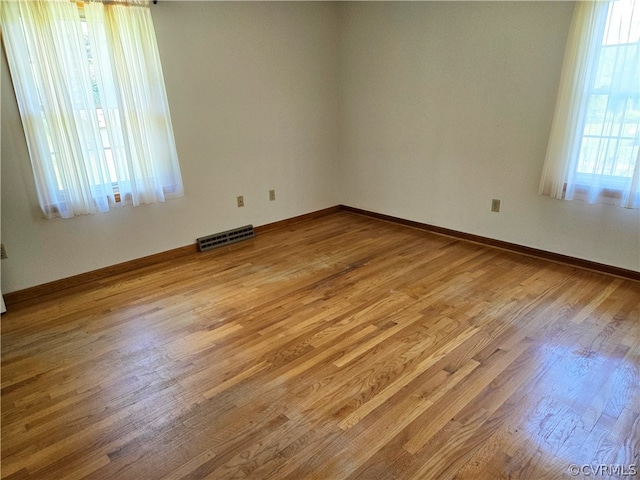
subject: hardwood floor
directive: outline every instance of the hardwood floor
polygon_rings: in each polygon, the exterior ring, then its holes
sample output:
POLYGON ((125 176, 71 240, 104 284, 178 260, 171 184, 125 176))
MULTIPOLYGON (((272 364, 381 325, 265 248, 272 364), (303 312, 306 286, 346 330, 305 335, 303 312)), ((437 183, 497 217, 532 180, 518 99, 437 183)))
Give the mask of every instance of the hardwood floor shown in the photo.
POLYGON ((637 478, 640 460, 640 284, 343 212, 267 233, 225 249, 195 254, 71 290, 67 296, 16 305, 2 317, 2 479, 74 479, 239 478, 262 479, 352 479, 637 478))

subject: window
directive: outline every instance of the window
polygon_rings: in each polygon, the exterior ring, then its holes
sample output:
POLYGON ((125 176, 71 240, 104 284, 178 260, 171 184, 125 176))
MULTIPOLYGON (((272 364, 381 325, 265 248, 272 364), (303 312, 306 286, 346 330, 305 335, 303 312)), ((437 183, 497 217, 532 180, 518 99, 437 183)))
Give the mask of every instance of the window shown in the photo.
POLYGON ((148 2, 140 0, 92 1, 75 3, 68 0, 47 0, 24 2, 2 2, 1 17, 4 43, 28 146, 41 209, 46 217, 67 217, 105 211, 124 204, 150 204, 182 196, 183 189, 158 51, 148 2))
POLYGON ((590 202, 610 203, 629 208, 640 208, 640 48, 640 8, 635 0, 613 0, 609 2, 577 2, 566 51, 556 109, 539 193, 566 199, 580 199, 590 202))

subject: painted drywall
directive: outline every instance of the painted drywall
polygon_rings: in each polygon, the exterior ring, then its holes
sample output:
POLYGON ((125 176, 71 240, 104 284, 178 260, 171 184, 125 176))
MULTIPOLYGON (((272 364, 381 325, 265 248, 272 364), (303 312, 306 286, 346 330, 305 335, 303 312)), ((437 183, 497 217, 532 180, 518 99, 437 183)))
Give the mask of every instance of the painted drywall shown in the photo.
POLYGON ((342 204, 633 270, 640 270, 640 212, 617 207, 556 200, 537 194, 552 117, 566 39, 573 9, 571 2, 350 2, 341 10, 340 87, 341 167, 339 177, 342 204), (492 198, 501 199, 501 213, 490 212, 492 198))
POLYGON ((2 262, 2 292, 14 291, 192 243, 199 236, 246 224, 260 225, 335 205, 342 204, 640 271, 640 212, 613 207, 555 200, 537 195, 564 47, 573 6, 570 2, 298 2, 160 2, 152 7, 186 192, 184 198, 160 204, 65 220, 44 220, 39 217, 28 155, 4 55, 1 60, 1 178, 2 238, 10 257, 2 262), (502 199, 502 212, 490 213, 491 198, 502 199), (246 207, 237 209, 235 196, 244 194, 246 207), (276 188, 277 202, 268 202, 268 189, 276 188))
POLYGON ((337 5, 328 3, 161 2, 151 7, 164 73, 185 190, 184 198, 147 206, 122 208, 108 213, 65 219, 44 220, 40 217, 25 141, 4 53, 1 72, 2 142, 2 242, 6 245, 9 258, 2 261, 2 292, 6 293, 193 243, 197 237, 248 224, 261 225, 335 205, 339 202, 335 188, 337 152, 337 60, 338 36, 337 5), (245 207, 236 207, 236 195, 244 195, 245 207), (276 202, 269 202, 268 189, 276 189, 276 202))

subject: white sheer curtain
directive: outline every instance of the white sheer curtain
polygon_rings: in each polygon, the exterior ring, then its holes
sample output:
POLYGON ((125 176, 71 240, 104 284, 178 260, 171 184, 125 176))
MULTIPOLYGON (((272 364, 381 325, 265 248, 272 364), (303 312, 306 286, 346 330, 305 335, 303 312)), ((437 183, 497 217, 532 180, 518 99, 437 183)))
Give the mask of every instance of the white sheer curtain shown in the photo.
POLYGON ((148 2, 136 1, 114 3, 88 2, 84 4, 84 19, 76 3, 66 0, 2 2, 1 18, 6 51, 29 150, 41 209, 46 217, 64 217, 108 211, 110 207, 123 204, 148 204, 182 196, 183 188, 158 51, 148 2))
POLYGON ((556 106, 539 193, 559 198, 616 204, 628 208, 640 208, 640 159, 640 53, 638 41, 640 36, 640 9, 634 0, 577 2, 567 44, 556 106))

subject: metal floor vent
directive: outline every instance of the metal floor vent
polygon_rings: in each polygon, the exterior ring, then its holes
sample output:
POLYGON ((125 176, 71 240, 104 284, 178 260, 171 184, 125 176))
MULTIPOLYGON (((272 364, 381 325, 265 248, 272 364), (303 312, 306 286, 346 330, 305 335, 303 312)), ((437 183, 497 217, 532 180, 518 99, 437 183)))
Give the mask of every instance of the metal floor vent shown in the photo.
POLYGON ((245 239, 255 237, 254 229, 252 225, 246 225, 248 226, 241 227, 223 232, 203 237, 197 239, 198 246, 200 251, 206 251, 226 245, 238 242, 245 239))

